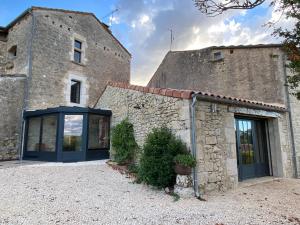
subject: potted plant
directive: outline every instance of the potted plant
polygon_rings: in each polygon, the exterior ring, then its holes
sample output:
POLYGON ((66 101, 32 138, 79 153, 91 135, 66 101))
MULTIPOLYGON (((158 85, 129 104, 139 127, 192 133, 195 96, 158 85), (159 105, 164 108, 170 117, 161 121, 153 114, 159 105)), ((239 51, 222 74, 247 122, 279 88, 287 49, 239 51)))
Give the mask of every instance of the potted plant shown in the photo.
POLYGON ((175 172, 180 175, 190 175, 192 170, 196 165, 196 161, 195 157, 190 154, 179 154, 174 158, 175 166, 175 172))

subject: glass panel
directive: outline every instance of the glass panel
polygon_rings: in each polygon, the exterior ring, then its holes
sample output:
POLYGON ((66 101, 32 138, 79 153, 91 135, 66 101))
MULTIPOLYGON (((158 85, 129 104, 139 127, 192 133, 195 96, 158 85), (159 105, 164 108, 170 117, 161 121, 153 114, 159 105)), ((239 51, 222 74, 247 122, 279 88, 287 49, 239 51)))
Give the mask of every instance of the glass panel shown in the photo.
POLYGON ((82 43, 80 41, 76 40, 75 40, 74 44, 75 48, 80 49, 81 49, 82 43))
POLYGON ((70 101, 74 103, 80 103, 80 96, 81 82, 75 80, 71 80, 71 88, 70 101))
POLYGON ((78 63, 81 63, 81 52, 76 50, 74 50, 74 61, 78 63))
POLYGON ((41 120, 41 118, 37 117, 32 118, 28 119, 28 128, 27 145, 27 151, 39 151, 40 130, 41 120))
POLYGON ((80 151, 82 150, 81 145, 82 147, 82 140, 83 120, 83 115, 65 115, 64 128, 64 138, 63 151, 80 151))
POLYGON ((51 115, 53 116, 47 116, 43 117, 43 126, 42 131, 43 129, 42 136, 42 142, 40 146, 40 151, 55 152, 56 148, 56 142, 57 124, 57 116, 55 115, 51 115))
POLYGON ((252 125, 251 121, 239 121, 240 137, 240 151, 242 155, 242 164, 253 164, 254 162, 254 154, 252 134, 252 125))
POLYGON ((109 146, 109 125, 110 127, 109 121, 109 117, 102 116, 98 115, 90 115, 89 118, 89 140, 88 149, 91 150, 95 149, 108 148, 109 146))

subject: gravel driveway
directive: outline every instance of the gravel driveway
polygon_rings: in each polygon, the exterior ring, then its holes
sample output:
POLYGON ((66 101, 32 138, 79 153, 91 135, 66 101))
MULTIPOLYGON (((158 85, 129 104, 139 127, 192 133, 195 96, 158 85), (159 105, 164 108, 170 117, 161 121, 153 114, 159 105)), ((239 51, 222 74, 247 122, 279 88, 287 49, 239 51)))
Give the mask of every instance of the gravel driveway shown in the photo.
POLYGON ((48 163, 40 165, 28 165, 13 167, 0 167, 0 224, 10 225, 21 224, 33 225, 38 224, 73 224, 158 224, 222 224, 226 225, 231 224, 300 224, 300 180, 279 180, 242 188, 222 194, 209 196, 207 203, 196 199, 184 199, 174 202, 172 197, 165 194, 161 191, 155 190, 141 184, 133 184, 131 180, 98 161, 97 163, 62 164, 54 164, 48 163))

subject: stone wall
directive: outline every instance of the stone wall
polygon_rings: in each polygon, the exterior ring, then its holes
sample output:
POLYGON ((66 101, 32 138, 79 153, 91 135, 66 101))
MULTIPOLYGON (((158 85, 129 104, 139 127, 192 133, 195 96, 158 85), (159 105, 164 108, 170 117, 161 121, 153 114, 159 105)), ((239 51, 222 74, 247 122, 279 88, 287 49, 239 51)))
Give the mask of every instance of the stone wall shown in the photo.
POLYGON ((82 82, 81 89, 82 97, 81 95, 82 104, 78 105, 84 107, 88 106, 93 107, 96 103, 108 80, 112 80, 125 82, 129 82, 130 72, 130 64, 131 56, 92 15, 88 14, 74 13, 67 13, 59 11, 45 10, 33 10, 35 18, 35 26, 32 52, 33 56, 32 75, 30 84, 29 109, 37 109, 67 105, 72 106, 77 104, 70 103, 70 84, 71 76, 82 82), (84 50, 82 63, 80 64, 73 62, 73 52, 74 38, 78 38, 82 41, 84 50))
POLYGON ((224 191, 233 188, 235 188, 238 184, 237 155, 236 150, 235 123, 235 115, 242 115, 248 117, 259 117, 267 119, 269 128, 271 147, 272 167, 273 175, 277 177, 293 177, 292 151, 289 126, 288 113, 267 112, 267 111, 235 107, 219 104, 216 105, 216 112, 212 112, 211 107, 212 103, 199 101, 196 104, 196 124, 197 146, 197 156, 198 162, 197 169, 200 192, 208 192, 218 190, 224 191))
POLYGON ((96 107, 97 108, 112 109, 112 128, 123 119, 127 117, 134 126, 135 136, 137 142, 140 147, 142 147, 147 134, 151 132, 153 128, 164 126, 168 127, 190 147, 190 112, 189 108, 190 102, 189 100, 184 100, 179 98, 175 98, 131 90, 107 86, 96 107))
POLYGON ((300 177, 300 100, 293 96, 290 96, 290 104, 291 110, 292 120, 294 131, 294 137, 296 153, 297 168, 298 173, 298 177, 300 177))
POLYGON ((5 37, 1 32, 0 30, 0 74, 4 74, 5 70, 6 56, 6 41, 4 41, 5 37))
POLYGON ((1 109, 0 118, 0 160, 4 160, 17 159, 18 155, 21 125, 21 116, 23 104, 23 97, 26 79, 26 75, 0 75, 0 105, 1 109))
POLYGON ((234 124, 234 114, 228 111, 226 105, 218 105, 218 111, 213 113, 211 110, 211 103, 207 102, 198 102, 196 104, 196 133, 197 137, 196 141, 197 145, 197 158, 198 162, 197 169, 199 184, 199 188, 201 192, 207 192, 217 190, 225 191, 225 190, 236 187, 238 182, 238 178, 236 154, 236 142, 234 124))
POLYGON ((28 61, 30 46, 31 33, 32 27, 32 22, 31 17, 32 16, 28 15, 26 17, 21 20, 13 26, 8 30, 7 38, 6 61, 6 74, 28 74, 28 61), (7 52, 14 46, 18 47, 17 48, 17 53, 15 57, 11 55, 7 52))
POLYGON ((213 47, 200 50, 182 51, 169 52, 155 73, 148 85, 150 87, 159 87, 166 88, 187 89, 196 90, 218 94, 271 103, 285 103, 284 81, 282 57, 284 53, 277 47, 263 47, 257 48, 251 47, 240 48, 236 47, 231 49, 228 47, 222 48, 213 47), (214 60, 214 52, 221 52, 224 58, 220 60, 214 60))

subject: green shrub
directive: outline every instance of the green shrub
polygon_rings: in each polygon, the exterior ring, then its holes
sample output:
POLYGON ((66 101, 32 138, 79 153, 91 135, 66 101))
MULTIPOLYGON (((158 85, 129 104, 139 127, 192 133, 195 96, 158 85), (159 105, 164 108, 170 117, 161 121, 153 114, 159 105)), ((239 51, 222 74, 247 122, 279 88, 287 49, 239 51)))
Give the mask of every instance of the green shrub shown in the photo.
POLYGON ((114 158, 117 163, 122 164, 128 163, 133 161, 136 149, 138 148, 138 146, 135 140, 134 133, 133 125, 127 120, 129 119, 124 119, 122 122, 117 125, 116 125, 112 131, 112 146, 115 152, 114 158))
POLYGON ((176 157, 175 155, 174 162, 180 165, 188 167, 193 168, 196 166, 196 161, 195 157, 190 154, 178 154, 176 157))
POLYGON ((186 146, 180 139, 176 138, 168 128, 163 127, 159 129, 154 129, 147 137, 144 144, 143 151, 141 156, 140 165, 138 176, 139 180, 151 185, 159 187, 166 187, 174 185, 176 180, 176 175, 174 171, 174 157, 179 154, 182 154, 186 152, 186 146))

